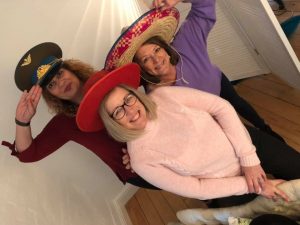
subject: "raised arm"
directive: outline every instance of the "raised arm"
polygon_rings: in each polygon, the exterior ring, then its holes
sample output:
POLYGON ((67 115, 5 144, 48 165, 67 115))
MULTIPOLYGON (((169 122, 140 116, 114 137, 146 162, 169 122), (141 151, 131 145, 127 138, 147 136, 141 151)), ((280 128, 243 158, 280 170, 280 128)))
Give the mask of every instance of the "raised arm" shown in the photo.
POLYGON ((187 53, 190 55, 191 50, 193 54, 201 56, 201 54, 207 53, 207 38, 209 33, 213 27, 216 21, 215 4, 215 0, 191 0, 186 2, 191 2, 192 6, 190 11, 181 26, 175 37, 172 45, 178 50, 183 53, 187 53))
POLYGON ((17 106, 15 120, 16 118, 16 135, 15 139, 16 149, 19 153, 27 149, 31 144, 33 139, 32 136, 31 131, 30 122, 34 115, 35 115, 37 106, 39 102, 42 92, 42 91, 41 87, 37 86, 33 86, 28 93, 25 89, 22 95, 17 106))

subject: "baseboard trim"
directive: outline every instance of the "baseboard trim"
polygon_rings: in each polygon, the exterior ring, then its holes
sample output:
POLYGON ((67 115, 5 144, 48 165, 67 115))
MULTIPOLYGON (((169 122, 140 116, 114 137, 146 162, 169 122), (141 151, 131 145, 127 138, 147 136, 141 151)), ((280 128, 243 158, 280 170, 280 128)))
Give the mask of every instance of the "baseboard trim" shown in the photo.
POLYGON ((126 184, 119 194, 111 201, 111 205, 113 217, 115 225, 132 225, 130 218, 125 207, 125 205, 131 197, 135 194, 138 189, 138 187, 128 184, 126 184))

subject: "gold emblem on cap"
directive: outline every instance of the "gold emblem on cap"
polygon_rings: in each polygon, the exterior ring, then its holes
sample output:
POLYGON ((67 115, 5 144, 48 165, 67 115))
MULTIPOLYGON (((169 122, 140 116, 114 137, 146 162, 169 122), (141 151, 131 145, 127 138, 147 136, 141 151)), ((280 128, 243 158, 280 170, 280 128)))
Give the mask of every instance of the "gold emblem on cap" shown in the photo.
POLYGON ((47 64, 45 65, 41 65, 37 70, 37 77, 39 81, 47 72, 51 66, 52 65, 47 64))
POLYGON ((31 56, 29 53, 28 56, 25 58, 24 59, 23 64, 22 62, 21 66, 25 66, 30 64, 31 62, 31 56))

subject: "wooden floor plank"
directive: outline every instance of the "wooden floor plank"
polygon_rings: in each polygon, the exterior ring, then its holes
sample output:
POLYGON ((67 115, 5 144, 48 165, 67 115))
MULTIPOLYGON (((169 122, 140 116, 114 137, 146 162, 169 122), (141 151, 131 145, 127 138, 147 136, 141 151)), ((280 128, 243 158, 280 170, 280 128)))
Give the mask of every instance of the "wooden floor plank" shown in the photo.
POLYGON ((149 195, 151 196, 151 200, 154 206, 160 214, 163 221, 166 224, 171 221, 178 221, 177 217, 176 216, 176 211, 171 209, 169 202, 165 201, 164 197, 161 192, 162 191, 152 190, 146 190, 148 194, 149 195))
POLYGON ((256 79, 249 79, 244 82, 237 84, 240 86, 242 85, 257 91, 264 94, 281 100, 287 103, 300 107, 300 90, 298 90, 287 85, 283 83, 273 82, 269 82, 271 81, 263 78, 264 77, 259 78, 259 77, 256 79))
POLYGON ((161 191, 163 196, 164 196, 165 199, 168 203, 174 212, 176 212, 180 210, 186 209, 187 207, 183 200, 181 196, 178 196, 174 194, 173 194, 165 191, 161 191))
POLYGON ((136 198, 140 205, 149 224, 150 225, 164 225, 164 223, 160 216, 158 212, 152 203, 152 202, 147 193, 145 189, 139 189, 135 195, 136 198))
POLYGON ((288 120, 293 121, 298 124, 300 124, 300 114, 299 107, 292 105, 280 100, 261 93, 254 90, 245 86, 241 87, 239 86, 236 88, 239 94, 251 104, 253 105, 254 104, 264 108, 264 106, 268 106, 268 111, 280 117, 282 117, 288 120))
POLYGON ((137 225, 141 224, 145 225, 149 225, 149 224, 146 217, 145 217, 144 213, 137 200, 135 197, 133 197, 126 203, 125 207, 133 225, 137 225))
POLYGON ((185 198, 183 200, 187 207, 188 208, 207 208, 207 206, 205 202, 197 199, 185 198))

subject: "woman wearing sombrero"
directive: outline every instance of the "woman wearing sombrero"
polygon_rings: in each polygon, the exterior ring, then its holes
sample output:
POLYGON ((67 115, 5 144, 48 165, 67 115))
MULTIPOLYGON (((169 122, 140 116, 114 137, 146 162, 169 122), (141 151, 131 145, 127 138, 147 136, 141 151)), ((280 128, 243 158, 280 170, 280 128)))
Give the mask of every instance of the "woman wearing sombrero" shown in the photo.
POLYGON ((283 141, 283 138, 273 131, 256 112, 253 107, 237 94, 232 85, 224 73, 216 66, 211 63, 207 50, 207 38, 209 33, 214 25, 216 20, 215 7, 215 0, 190 0, 192 7, 186 19, 182 24, 178 32, 175 34, 179 19, 179 14, 177 10, 171 7, 176 5, 181 0, 157 0, 152 3, 157 7, 164 3, 163 8, 153 9, 146 13, 127 28, 116 41, 109 52, 106 59, 105 66, 106 70, 111 70, 125 64, 133 61, 138 63, 142 68, 142 82, 148 92, 158 87, 171 85, 189 87, 215 94, 229 101, 241 116, 256 127, 263 131, 268 133, 283 141))
POLYGON ((75 119, 78 107, 84 93, 83 84, 86 88, 108 73, 104 70, 96 72, 91 66, 78 60, 69 59, 63 60, 61 48, 56 43, 46 42, 33 47, 21 58, 16 68, 15 75, 15 81, 17 86, 23 93, 19 101, 16 111, 15 119, 16 125, 16 132, 15 143, 11 144, 5 141, 1 144, 8 146, 12 151, 12 155, 17 156, 21 162, 32 162, 40 160, 46 157, 57 150, 69 141, 73 141, 83 146, 94 153, 108 165, 123 183, 128 182, 135 185, 147 188, 156 188, 146 182, 137 175, 126 169, 122 163, 122 149, 125 145, 112 140, 107 134, 105 130, 98 130, 94 132, 86 133, 78 129, 75 119), (35 137, 32 136, 30 123, 36 112, 38 104, 42 95, 50 109, 55 114, 45 127, 40 134, 35 137))

